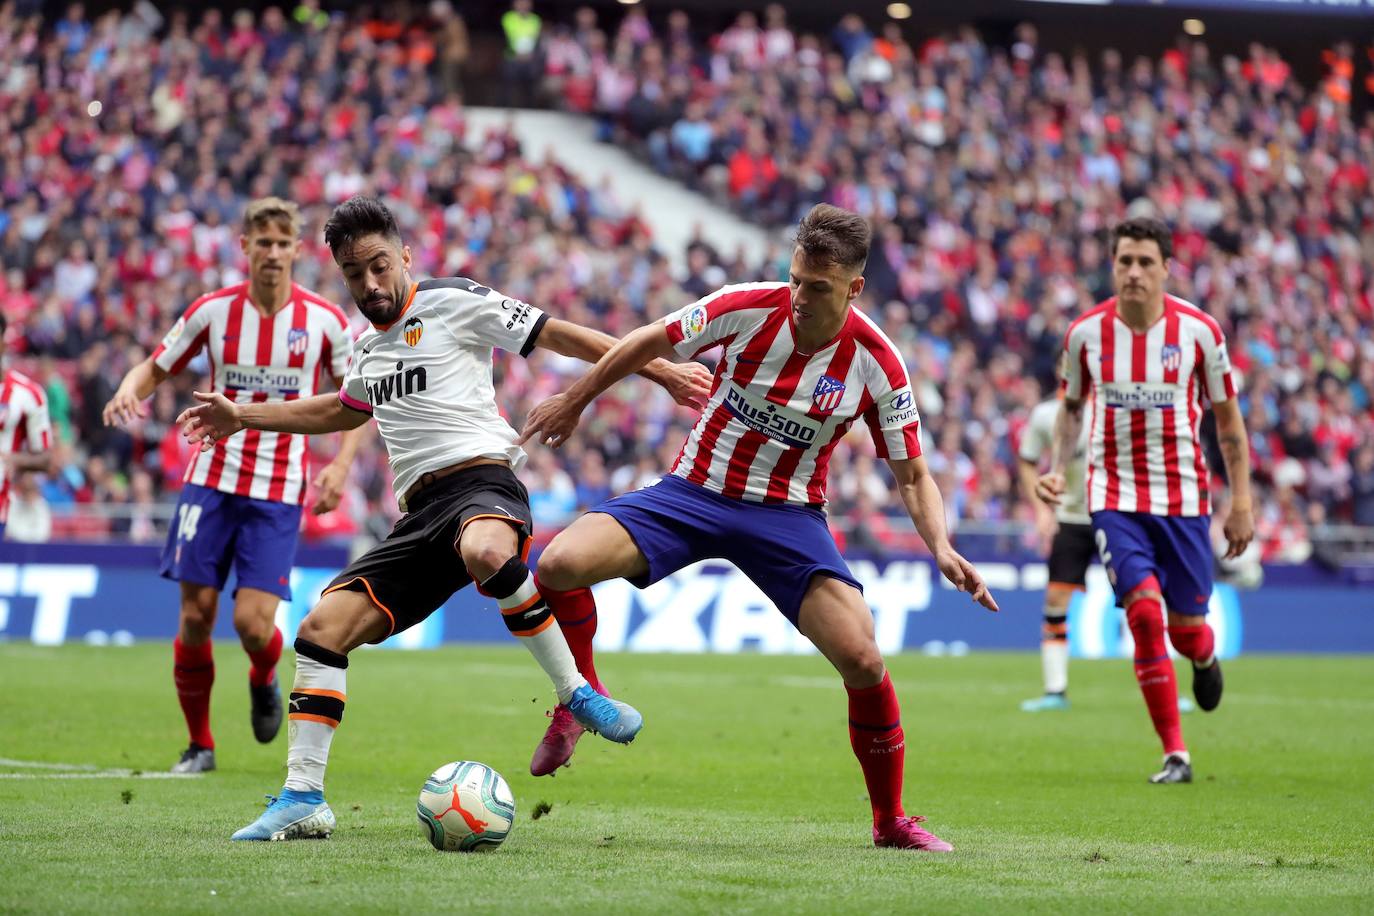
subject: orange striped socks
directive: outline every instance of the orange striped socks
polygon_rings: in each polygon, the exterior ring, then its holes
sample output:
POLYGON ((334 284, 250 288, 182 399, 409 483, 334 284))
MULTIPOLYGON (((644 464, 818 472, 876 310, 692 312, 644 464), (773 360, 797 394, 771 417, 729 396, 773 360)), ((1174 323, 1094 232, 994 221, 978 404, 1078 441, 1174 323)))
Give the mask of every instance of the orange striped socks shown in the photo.
POLYGON ((588 682, 579 672, 562 632, 537 587, 532 573, 520 557, 512 557, 493 575, 481 583, 480 591, 496 599, 507 627, 527 648, 552 681, 561 703, 566 703, 574 692, 588 682))
POLYGON ((323 780, 332 738, 343 717, 346 698, 346 681, 347 657, 298 637, 295 643, 297 658, 295 681, 290 696, 288 712, 289 724, 288 772, 284 787, 297 791, 323 791, 323 780))

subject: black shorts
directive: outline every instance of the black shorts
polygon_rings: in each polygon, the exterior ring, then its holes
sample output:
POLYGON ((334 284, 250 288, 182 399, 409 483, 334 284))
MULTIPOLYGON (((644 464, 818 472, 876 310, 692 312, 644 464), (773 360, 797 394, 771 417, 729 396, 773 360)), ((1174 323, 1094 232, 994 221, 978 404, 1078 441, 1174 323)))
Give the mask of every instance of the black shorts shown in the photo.
POLYGON ((1085 587, 1087 569, 1097 555, 1093 529, 1090 524, 1061 523, 1053 539, 1048 564, 1048 579, 1050 584, 1061 584, 1081 589, 1085 587))
POLYGON ((383 639, 422 622, 458 591, 473 581, 458 551, 458 540, 467 523, 479 518, 509 519, 518 532, 518 544, 522 557, 529 547, 533 526, 527 490, 509 468, 496 465, 480 465, 435 481, 407 501, 409 511, 397 522, 389 536, 347 566, 323 592, 341 589, 364 592, 390 620, 391 628, 383 639))

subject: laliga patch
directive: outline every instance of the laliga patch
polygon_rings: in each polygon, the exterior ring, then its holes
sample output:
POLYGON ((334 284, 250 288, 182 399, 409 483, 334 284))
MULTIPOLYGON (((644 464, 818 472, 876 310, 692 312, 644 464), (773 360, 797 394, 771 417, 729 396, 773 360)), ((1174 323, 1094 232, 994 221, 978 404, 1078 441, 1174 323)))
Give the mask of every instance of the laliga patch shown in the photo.
POLYGON ((184 331, 186 323, 184 316, 178 319, 167 333, 163 339, 163 343, 164 347, 168 347, 178 339, 184 331))
POLYGON ((694 339, 704 331, 707 323, 707 312, 705 306, 697 306, 681 318, 680 325, 684 340, 689 341, 694 339))
POLYGON ((417 317, 413 317, 404 322, 402 330, 403 338, 409 346, 414 347, 419 343, 423 333, 423 322, 417 317))

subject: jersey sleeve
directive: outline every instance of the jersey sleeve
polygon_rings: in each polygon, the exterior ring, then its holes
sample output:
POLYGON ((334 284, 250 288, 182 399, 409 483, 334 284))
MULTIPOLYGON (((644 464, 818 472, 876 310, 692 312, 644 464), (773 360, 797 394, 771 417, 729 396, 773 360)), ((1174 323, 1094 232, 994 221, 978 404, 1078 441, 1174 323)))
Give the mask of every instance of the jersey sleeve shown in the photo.
POLYGON ((471 295, 463 295, 461 305, 448 313, 446 317, 455 332, 468 335, 483 344, 529 357, 549 316, 538 308, 471 281, 466 281, 465 291, 471 295))
POLYGON ((879 357, 880 362, 872 366, 867 384, 874 403, 863 413, 879 458, 889 460, 911 459, 921 456, 920 434, 920 420, 908 374, 896 351, 887 350, 879 357))
POLYGON ((718 344, 725 338, 742 331, 759 320, 759 310, 774 307, 767 299, 779 289, 778 284, 739 284, 725 287, 668 315, 663 320, 670 343, 679 356, 690 359, 718 344))
POLYGON ((1076 401, 1084 400, 1090 392, 1091 380, 1088 373, 1086 361, 1086 338, 1082 333, 1076 333, 1077 325, 1070 327, 1065 340, 1065 357, 1063 361, 1063 369, 1064 375, 1061 386, 1066 398, 1076 401))
POLYGON ((203 307, 203 299, 192 304, 168 331, 153 353, 152 358, 156 366, 169 374, 176 375, 205 347, 209 338, 210 310, 203 307))
POLYGON ((1034 408, 1022 433, 1018 449, 1018 458, 1037 465, 1051 445, 1054 418, 1058 409, 1055 405, 1053 414, 1048 405, 1042 404, 1034 408))
MULTIPOLYGON (((339 400, 347 407, 371 416, 373 411, 368 395, 366 383, 361 373, 360 358, 349 360, 338 394, 339 400)), ((351 339, 348 347, 353 348, 351 339)))
POLYGON ((328 370, 334 380, 342 386, 341 381, 347 378, 353 356, 353 337, 346 322, 329 321, 326 325, 325 338, 327 344, 328 370))
POLYGON ((1203 376, 1208 397, 1213 404, 1225 402, 1234 397, 1236 392, 1234 371, 1229 358, 1226 341, 1219 328, 1214 327, 1211 334, 1203 334, 1199 336, 1199 344, 1204 352, 1199 370, 1203 376))
POLYGON ((32 395, 32 399, 25 416, 26 442, 29 451, 37 453, 47 451, 51 446, 51 422, 45 396, 41 390, 35 386, 32 395))

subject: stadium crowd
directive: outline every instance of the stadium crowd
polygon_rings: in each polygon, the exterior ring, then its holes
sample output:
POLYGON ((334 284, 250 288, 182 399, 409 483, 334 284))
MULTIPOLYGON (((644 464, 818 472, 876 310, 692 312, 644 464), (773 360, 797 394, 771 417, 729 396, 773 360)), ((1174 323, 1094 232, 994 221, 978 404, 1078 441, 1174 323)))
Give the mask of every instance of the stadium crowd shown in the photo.
MULTIPOLYGON (((1330 84, 1305 92, 1273 52, 1257 47, 1249 60, 1212 61, 1202 42, 1182 43, 1155 60, 1064 58, 1040 51, 1028 26, 1010 49, 988 46, 972 29, 911 45, 894 23, 875 36, 850 15, 828 37, 793 33, 779 7, 704 39, 676 12, 656 26, 636 6, 607 34, 592 11, 519 33, 521 74, 574 110, 597 114, 611 137, 633 140, 657 167, 770 223, 787 223, 822 199, 870 214, 877 228, 863 304, 901 348, 920 383, 929 457, 957 521, 997 522, 1029 517, 1015 483, 1013 446, 1028 411, 1050 388, 1061 337, 1073 315, 1109 293, 1102 230, 1144 199, 1176 226, 1175 293, 1200 303, 1224 323, 1244 379, 1266 557, 1299 557, 1310 525, 1338 519, 1374 526, 1374 190, 1374 119, 1358 125, 1330 84)), ((468 137, 452 38, 467 31, 445 1, 404 23, 322 11, 310 0, 291 11, 161 13, 149 2, 89 19, 79 3, 55 23, 0 3, 0 307, 8 320, 8 358, 45 385, 57 435, 54 472, 19 484, 9 536, 50 510, 54 533, 161 538, 155 504, 170 501, 189 457, 171 422, 204 366, 157 392, 148 418, 126 431, 103 428, 99 414, 127 367, 145 356, 191 300, 244 277, 237 222, 247 200, 270 193, 297 200, 307 217, 296 281, 349 305, 320 235, 330 207, 360 190, 379 194, 397 211, 421 275, 466 275, 567 318, 620 334, 726 282, 785 277, 786 245, 756 264, 697 239, 676 276, 641 216, 608 186, 586 187, 552 157, 521 149, 507 131, 468 137), (119 506, 117 522, 74 522, 71 503, 119 506)), ((582 434, 559 453, 533 447, 524 479, 545 532, 603 497, 650 480, 671 461, 692 419, 650 384, 634 379, 599 401, 582 434)), ((884 511, 899 506, 865 436, 856 433, 833 457, 832 510, 857 543, 882 550, 915 538, 884 511)), ((341 509, 308 522, 308 535, 345 537, 387 528, 395 514, 384 457, 375 443, 361 454, 341 509)), ((500 399, 515 421, 580 368, 544 354, 530 361, 498 356, 500 399)))

